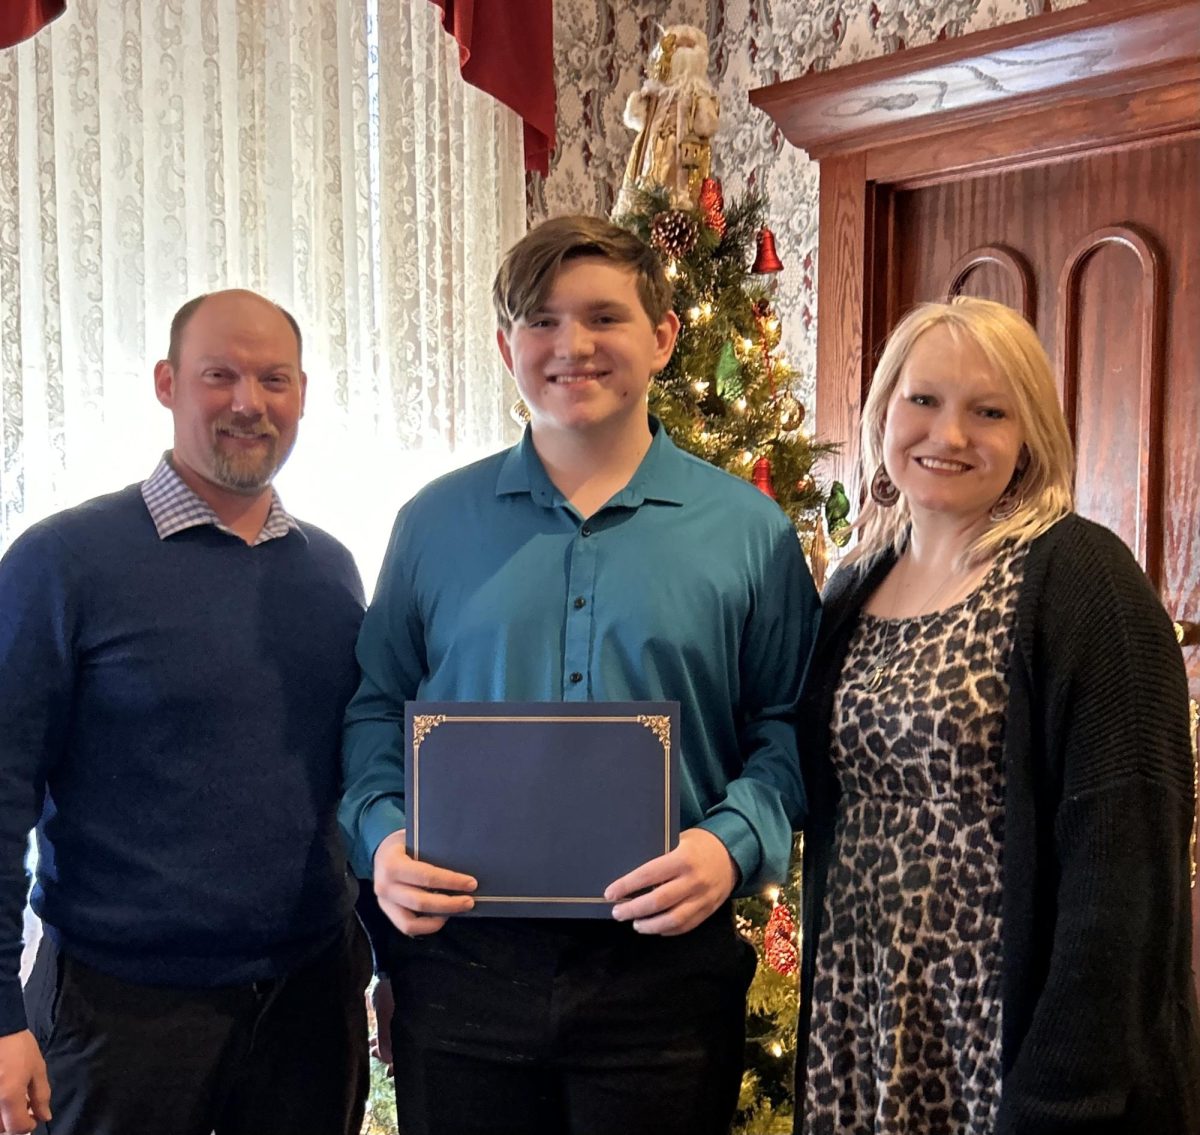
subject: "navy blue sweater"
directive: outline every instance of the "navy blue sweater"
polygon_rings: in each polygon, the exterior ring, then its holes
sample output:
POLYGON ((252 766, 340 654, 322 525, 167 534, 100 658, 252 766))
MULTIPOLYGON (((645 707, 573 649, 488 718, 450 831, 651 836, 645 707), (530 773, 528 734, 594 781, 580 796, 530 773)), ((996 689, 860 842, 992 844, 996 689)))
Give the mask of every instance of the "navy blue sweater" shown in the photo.
POLYGON ((25 1027, 18 976, 26 833, 37 823, 40 858, 31 902, 65 952, 115 977, 151 984, 210 986, 268 979, 319 952, 343 923, 354 903, 336 823, 342 714, 358 680, 353 650, 362 612, 362 586, 348 551, 312 526, 252 547, 212 526, 191 528, 160 541, 137 485, 52 517, 23 534, 0 562, 0 1036, 25 1027))

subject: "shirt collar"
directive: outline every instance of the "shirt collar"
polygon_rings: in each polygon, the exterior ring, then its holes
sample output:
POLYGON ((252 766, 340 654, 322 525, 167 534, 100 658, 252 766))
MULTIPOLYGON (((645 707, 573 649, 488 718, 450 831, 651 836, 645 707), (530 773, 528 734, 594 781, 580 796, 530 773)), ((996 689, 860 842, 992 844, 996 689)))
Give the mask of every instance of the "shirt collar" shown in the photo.
MULTIPOLYGON (((651 445, 628 484, 609 501, 607 507, 636 508, 646 501, 678 505, 687 503, 689 496, 685 471, 687 457, 673 443, 657 418, 650 416, 651 445)), ((553 485, 534 447, 531 426, 527 425, 521 441, 509 450, 500 468, 496 489, 496 496, 528 494, 542 507, 560 507, 567 503, 562 493, 553 485)))
MULTIPOLYGON (((161 541, 184 530, 198 526, 211 525, 230 535, 238 535, 221 522, 209 505, 185 483, 171 463, 169 450, 163 456, 149 478, 141 484, 141 493, 161 541)), ((271 505, 264 525, 253 542, 255 546, 295 531, 306 539, 300 525, 284 508, 276 491, 272 488, 271 505)))

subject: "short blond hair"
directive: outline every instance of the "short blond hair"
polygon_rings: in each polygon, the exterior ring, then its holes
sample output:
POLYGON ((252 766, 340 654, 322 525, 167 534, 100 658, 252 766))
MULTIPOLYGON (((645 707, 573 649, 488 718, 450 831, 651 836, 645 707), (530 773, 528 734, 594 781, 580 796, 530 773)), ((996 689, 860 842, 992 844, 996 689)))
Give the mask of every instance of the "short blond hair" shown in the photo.
MULTIPOLYGON (((860 484, 869 485, 883 461, 883 441, 886 412, 903 367, 918 339, 934 327, 943 327, 957 340, 976 345, 1013 398, 1027 462, 1020 476, 1020 503, 1015 513, 1007 519, 993 521, 965 552, 967 563, 983 562, 1010 539, 1021 545, 1037 537, 1073 509, 1074 449, 1059 402, 1051 364, 1032 326, 1018 312, 993 301, 962 297, 948 303, 922 303, 907 314, 892 331, 876 368, 862 414, 860 448, 860 484)), ((847 559, 865 558, 886 550, 902 551, 912 517, 903 495, 892 508, 881 508, 868 494, 856 523, 860 538, 847 559)))

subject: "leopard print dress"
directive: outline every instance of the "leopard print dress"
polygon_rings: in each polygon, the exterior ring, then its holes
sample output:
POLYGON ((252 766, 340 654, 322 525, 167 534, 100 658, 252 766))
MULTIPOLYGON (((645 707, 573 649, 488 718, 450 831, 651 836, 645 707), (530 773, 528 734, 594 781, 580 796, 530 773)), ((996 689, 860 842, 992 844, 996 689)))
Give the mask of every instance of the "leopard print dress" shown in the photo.
POLYGON ((1013 620, 1026 548, 1002 550, 981 585, 963 602, 931 615, 892 620, 863 614, 849 646, 834 706, 831 755, 842 790, 817 950, 803 1131, 812 1135, 985 1135, 994 1128, 1000 1089, 1000 949, 1004 715, 1013 620))

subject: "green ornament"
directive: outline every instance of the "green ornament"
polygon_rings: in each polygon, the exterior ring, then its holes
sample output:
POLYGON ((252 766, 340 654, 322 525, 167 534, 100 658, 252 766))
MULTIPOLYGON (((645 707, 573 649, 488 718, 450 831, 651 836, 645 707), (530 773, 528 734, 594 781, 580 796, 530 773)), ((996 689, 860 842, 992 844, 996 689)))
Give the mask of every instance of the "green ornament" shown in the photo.
POLYGON ((824 507, 826 521, 830 538, 837 547, 842 548, 850 541, 852 530, 849 520, 850 503, 843 484, 838 481, 832 481, 829 496, 824 507))
POLYGON ((732 340, 727 339, 722 346, 715 368, 715 374, 718 392, 723 396, 730 392, 729 386, 730 382, 739 373, 740 367, 732 340))

